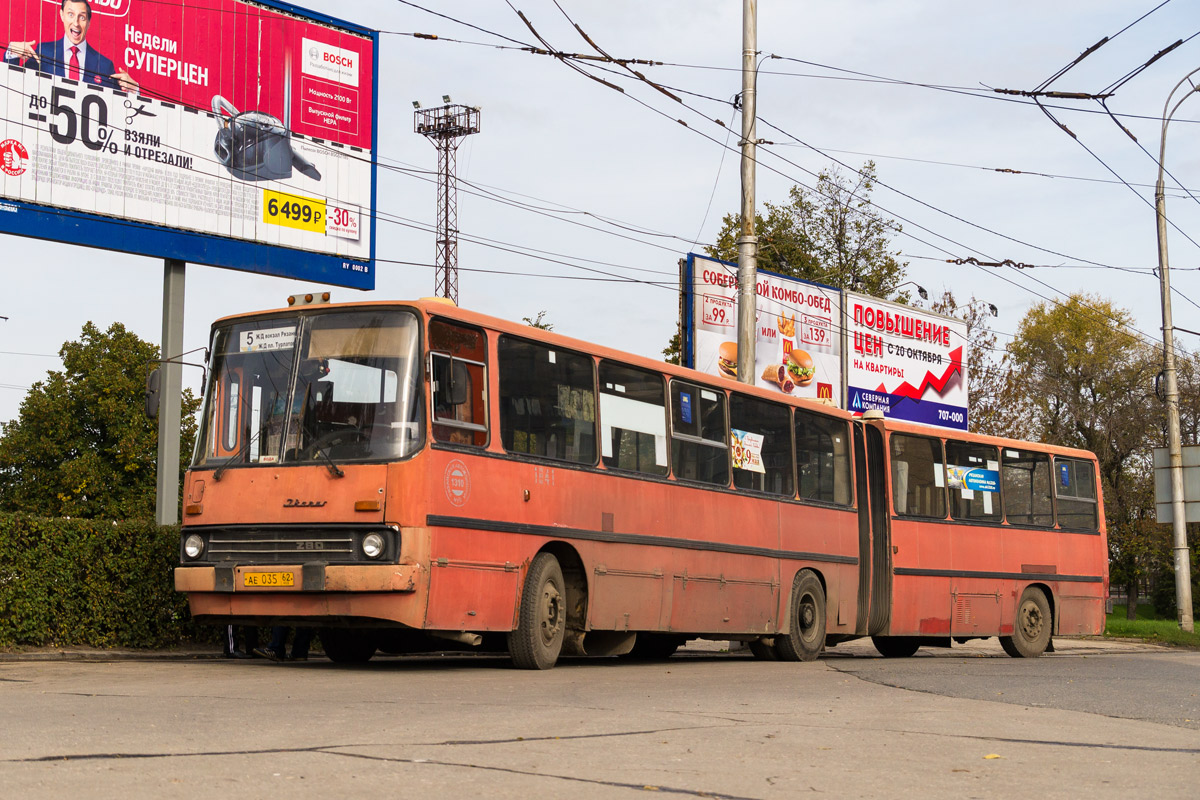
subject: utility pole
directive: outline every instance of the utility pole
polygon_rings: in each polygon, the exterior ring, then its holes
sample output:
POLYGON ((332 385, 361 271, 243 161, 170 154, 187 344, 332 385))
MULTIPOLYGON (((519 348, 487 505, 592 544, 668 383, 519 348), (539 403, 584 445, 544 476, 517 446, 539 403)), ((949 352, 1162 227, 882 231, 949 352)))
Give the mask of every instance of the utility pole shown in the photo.
POLYGON ((756 124, 757 0, 743 0, 742 95, 741 106, 742 130, 740 235, 738 239, 738 381, 753 385, 756 371, 757 241, 755 226, 756 124))
POLYGON ((480 108, 461 105, 452 105, 449 95, 443 95, 444 106, 432 109, 421 109, 419 103, 415 102, 415 131, 427 137, 438 149, 438 207, 435 294, 458 303, 457 227, 456 172, 456 152, 462 138, 480 131, 480 108))
POLYGON ((1175 356, 1167 243, 1164 180, 1164 166, 1167 126, 1179 106, 1200 89, 1189 82, 1200 69, 1190 73, 1173 88, 1164 107, 1155 197, 1159 270, 1163 326, 1164 367, 1172 506, 1173 542, 1174 565, 1178 619, 1181 629, 1188 632, 1194 632, 1191 587, 1190 552, 1187 541, 1181 434, 1179 414, 1179 398, 1175 356), (1192 87, 1171 109, 1171 102, 1175 93, 1186 82, 1192 87))

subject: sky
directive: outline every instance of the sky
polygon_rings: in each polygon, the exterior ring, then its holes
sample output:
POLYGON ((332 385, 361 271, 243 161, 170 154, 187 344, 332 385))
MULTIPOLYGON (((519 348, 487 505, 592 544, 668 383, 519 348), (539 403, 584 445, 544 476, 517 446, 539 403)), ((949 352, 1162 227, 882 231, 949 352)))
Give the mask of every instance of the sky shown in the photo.
MULTIPOLYGON (((458 152, 459 305, 509 319, 543 316, 559 333, 658 358, 678 323, 677 260, 715 240, 723 216, 739 208, 738 119, 731 101, 741 88, 742 3, 732 0, 437 0, 307 1, 305 7, 380 31, 378 211, 376 288, 368 293, 197 265, 186 267, 185 351, 206 346, 212 321, 225 315, 281 307, 292 293, 329 289, 335 301, 414 299, 434 294, 436 149, 413 129, 413 100, 435 107, 443 97, 481 108, 481 132, 464 140, 458 152), (591 72, 626 89, 621 93, 583 76, 559 60, 522 51, 507 38, 536 44, 516 8, 557 51, 592 53, 573 22, 610 56, 665 62, 637 68, 685 100, 682 105, 625 72, 591 72)), ((926 0, 763 0, 758 4, 759 120, 758 202, 784 203, 792 185, 815 186, 817 172, 843 162, 843 173, 874 159, 880 181, 872 200, 904 229, 891 239, 912 280, 937 296, 944 290, 995 305, 998 342, 1008 342, 1029 307, 1085 290, 1128 310, 1147 341, 1162 336, 1153 196, 1163 106, 1173 87, 1200 63, 1199 13, 1190 0, 1018 0, 989 4, 926 0), (1109 40, 1048 87, 1061 92, 1103 93, 1178 39, 1186 42, 1116 88, 1105 110, 1095 101, 1047 99, 1049 110, 1073 137, 1027 98, 995 93, 992 89, 1034 90, 1106 36, 1109 40), (966 258, 1032 265, 1018 270, 946 262, 966 258)), ((28 388, 62 365, 56 353, 90 321, 103 329, 118 321, 149 342, 161 341, 163 261, 1 235, 0 422, 16 419, 28 388)), ((1200 329, 1200 99, 1183 103, 1169 129, 1166 158, 1175 325, 1200 329)), ((186 368, 185 384, 199 393, 201 370, 186 368)), ((1199 337, 1179 332, 1179 345, 1194 351, 1199 337)))

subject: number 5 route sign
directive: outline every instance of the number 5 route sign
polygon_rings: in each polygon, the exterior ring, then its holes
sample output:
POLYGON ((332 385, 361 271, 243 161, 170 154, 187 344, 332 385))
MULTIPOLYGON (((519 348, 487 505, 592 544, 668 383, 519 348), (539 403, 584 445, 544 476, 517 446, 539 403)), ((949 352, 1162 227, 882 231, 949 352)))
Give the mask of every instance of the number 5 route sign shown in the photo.
POLYGON ((207 0, 197 3, 148 0, 91 0, 91 18, 85 26, 65 24, 88 7, 75 0, 8 0, 0 9, 0 46, 6 49, 0 72, 0 232, 363 289, 374 288, 378 32, 273 1, 207 0), (82 62, 68 51, 74 36, 85 43, 82 62))

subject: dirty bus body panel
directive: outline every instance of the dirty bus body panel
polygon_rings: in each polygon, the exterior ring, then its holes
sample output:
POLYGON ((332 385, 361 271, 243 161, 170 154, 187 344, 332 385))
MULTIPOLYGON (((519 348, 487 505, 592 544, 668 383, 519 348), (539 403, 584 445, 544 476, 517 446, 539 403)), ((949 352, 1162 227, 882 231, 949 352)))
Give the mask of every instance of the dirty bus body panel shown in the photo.
MULTIPOLYGON (((518 667, 547 668, 563 653, 666 656, 688 637, 745 640, 759 656, 809 661, 827 644, 862 635, 926 635, 892 604, 907 593, 908 541, 938 527, 890 512, 887 444, 875 447, 879 463, 869 467, 855 440, 891 436, 890 424, 857 422, 844 412, 455 308, 440 301, 313 306, 224 319, 214 325, 211 375, 197 451, 185 485, 181 559, 175 582, 201 621, 319 627, 327 655, 346 662, 434 645, 507 648, 518 667), (890 543, 900 547, 893 565, 882 556, 890 543)), ((1005 617, 975 635, 998 635, 1015 617, 1005 617)), ((927 616, 949 619, 949 589, 940 610, 927 616)))
POLYGON ((1039 593, 1046 601, 1050 617, 1047 623, 1055 634, 1098 634, 1103 631, 1108 582, 1106 534, 1094 454, 1084 451, 981 436, 966 437, 909 423, 876 423, 886 446, 889 512, 888 549, 892 593, 889 618, 870 633, 892 637, 919 637, 927 644, 995 635, 1009 639, 1034 607, 1022 599, 1039 593))

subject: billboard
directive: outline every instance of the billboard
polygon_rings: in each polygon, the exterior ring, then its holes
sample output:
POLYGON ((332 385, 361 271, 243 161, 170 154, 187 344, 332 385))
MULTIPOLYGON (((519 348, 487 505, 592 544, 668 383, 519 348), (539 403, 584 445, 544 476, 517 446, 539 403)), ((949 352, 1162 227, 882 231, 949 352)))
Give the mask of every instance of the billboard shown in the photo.
POLYGON ((967 429, 967 334, 966 321, 852 292, 844 292, 845 315, 843 325, 846 343, 846 409, 856 413, 879 409, 886 417, 963 430, 967 429))
POLYGON ((374 230, 377 33, 279 3, 238 0, 9 0, 0 13, 5 62, 0 68, 0 232, 365 289, 374 287, 374 230))
MULTIPOLYGON (((757 274, 756 344, 755 385, 792 396, 829 399, 839 406, 843 406, 842 379, 841 295, 838 289, 759 270, 757 274)), ((737 344, 737 268, 734 264, 689 253, 685 268, 686 304, 685 351, 691 358, 690 366, 704 372, 736 379, 737 344)))

